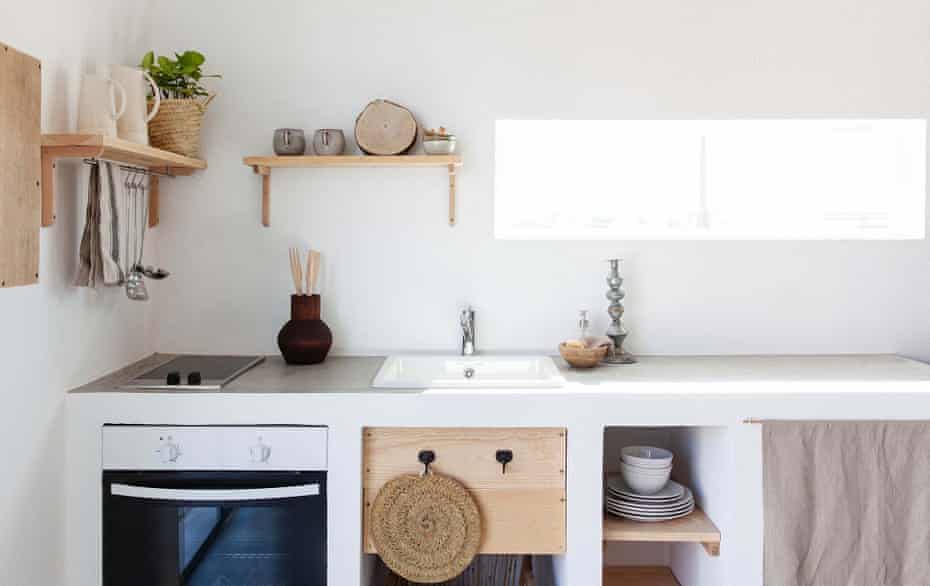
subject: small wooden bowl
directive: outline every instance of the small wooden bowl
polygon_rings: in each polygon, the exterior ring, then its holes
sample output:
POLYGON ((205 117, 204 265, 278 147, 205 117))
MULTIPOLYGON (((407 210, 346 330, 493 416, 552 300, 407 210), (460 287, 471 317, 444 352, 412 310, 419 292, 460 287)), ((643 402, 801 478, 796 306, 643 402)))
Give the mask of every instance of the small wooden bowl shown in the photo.
POLYGON ((559 351, 562 358, 571 366, 575 368, 591 368, 597 366, 605 357, 608 351, 608 346, 601 346, 590 348, 579 348, 566 346, 564 342, 559 345, 559 351))

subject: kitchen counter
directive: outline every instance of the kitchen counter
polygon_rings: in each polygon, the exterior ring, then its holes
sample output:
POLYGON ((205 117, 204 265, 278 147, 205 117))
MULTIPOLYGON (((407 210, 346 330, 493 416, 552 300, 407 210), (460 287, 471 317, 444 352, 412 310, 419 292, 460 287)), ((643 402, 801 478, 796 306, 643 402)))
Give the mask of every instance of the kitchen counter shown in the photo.
POLYGON ((413 393, 472 394, 504 393, 525 394, 631 393, 641 391, 679 393, 693 391, 746 394, 756 392, 852 392, 870 390, 930 391, 930 365, 893 355, 747 356, 644 356, 636 365, 606 366, 585 370, 572 369, 558 357, 553 358, 568 383, 563 387, 552 389, 379 389, 369 386, 385 357, 329 357, 323 364, 304 366, 287 365, 280 356, 267 356, 264 361, 220 390, 189 391, 127 390, 118 388, 136 376, 173 358, 175 354, 154 354, 70 392, 75 393, 113 392, 154 394, 255 393, 330 393, 409 394, 413 393))
POLYGON ((426 427, 558 427, 566 429, 567 552, 554 562, 559 586, 599 585, 602 562, 603 471, 611 452, 605 446, 609 428, 636 435, 644 428, 678 429, 684 443, 675 448, 699 473, 693 484, 697 501, 723 534, 721 557, 708 559, 703 549, 693 544, 676 546, 675 555, 708 573, 703 585, 762 586, 762 426, 754 423, 773 420, 930 420, 930 365, 891 355, 643 357, 637 365, 574 370, 555 359, 568 383, 558 389, 372 389, 369 385, 384 359, 379 357, 330 357, 321 365, 292 367, 273 355, 220 391, 125 391, 117 386, 173 356, 159 353, 70 392, 67 397, 67 531, 69 584, 98 586, 101 527, 101 431, 106 424, 182 426, 316 425, 328 428, 328 575, 330 585, 367 586, 361 543, 363 429, 369 426, 426 427))

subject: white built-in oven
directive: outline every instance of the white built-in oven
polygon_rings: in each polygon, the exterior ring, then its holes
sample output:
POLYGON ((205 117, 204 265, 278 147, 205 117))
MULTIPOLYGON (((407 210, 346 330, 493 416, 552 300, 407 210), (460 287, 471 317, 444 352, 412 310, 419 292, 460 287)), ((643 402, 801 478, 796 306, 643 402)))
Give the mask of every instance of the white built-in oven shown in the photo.
POLYGON ((326 586, 326 502, 327 428, 294 426, 184 427, 108 425, 103 428, 103 586, 326 586))

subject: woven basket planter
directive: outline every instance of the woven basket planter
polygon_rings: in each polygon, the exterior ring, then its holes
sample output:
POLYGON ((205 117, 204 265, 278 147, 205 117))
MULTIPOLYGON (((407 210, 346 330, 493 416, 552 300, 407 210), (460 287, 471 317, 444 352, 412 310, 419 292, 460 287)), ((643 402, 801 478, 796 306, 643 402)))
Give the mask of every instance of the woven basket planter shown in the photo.
MULTIPOLYGON (((150 146, 192 158, 199 158, 202 118, 213 95, 204 100, 192 99, 162 99, 157 115, 148 123, 150 146)), ((149 102, 150 110, 153 104, 149 102)))

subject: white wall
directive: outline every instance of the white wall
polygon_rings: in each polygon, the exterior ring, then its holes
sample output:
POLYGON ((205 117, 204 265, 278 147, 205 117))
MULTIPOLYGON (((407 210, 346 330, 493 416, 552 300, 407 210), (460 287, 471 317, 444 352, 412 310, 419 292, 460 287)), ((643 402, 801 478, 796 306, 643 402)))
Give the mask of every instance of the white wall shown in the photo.
MULTIPOLYGON (((0 385, 0 442, 5 446, 0 501, 0 581, 9 586, 64 585, 64 462, 66 454, 64 404, 65 389, 85 382, 152 351, 144 316, 150 307, 128 301, 121 290, 89 291, 71 287, 84 211, 87 172, 77 163, 60 164, 57 173, 57 224, 41 231, 40 285, 0 290, 0 363, 3 381, 0 385)), ((43 131, 74 131, 80 73, 98 59, 110 62, 135 62, 146 46, 146 0, 15 1, 0 0, 0 40, 43 61, 43 131)))
POLYGON ((506 242, 493 240, 493 123, 500 118, 555 118, 926 117, 930 108, 930 4, 922 0, 840 0, 768 2, 617 1, 335 2, 273 0, 258 10, 246 2, 225 3, 221 15, 213 3, 164 0, 154 18, 155 45, 165 51, 197 46, 207 54, 209 69, 225 74, 204 128, 208 172, 166 185, 160 234, 164 264, 175 274, 161 296, 159 350, 276 352, 275 337, 288 312, 289 280, 285 251, 288 245, 311 244, 327 257, 322 283, 324 317, 334 330, 336 352, 357 353, 420 348, 453 350, 457 343, 457 308, 466 301, 477 307, 481 348, 550 350, 573 331, 577 308, 590 308, 603 328, 605 257, 626 257, 627 313, 631 350, 643 353, 752 353, 897 352, 930 359, 930 250, 925 242, 506 242), (445 224, 446 180, 442 170, 294 170, 274 173, 271 228, 260 227, 260 180, 240 163, 243 155, 271 153, 271 131, 279 126, 353 128, 354 117, 370 99, 384 96, 410 106, 426 126, 445 125, 458 134, 466 163, 459 180, 459 225, 452 230, 445 224))

